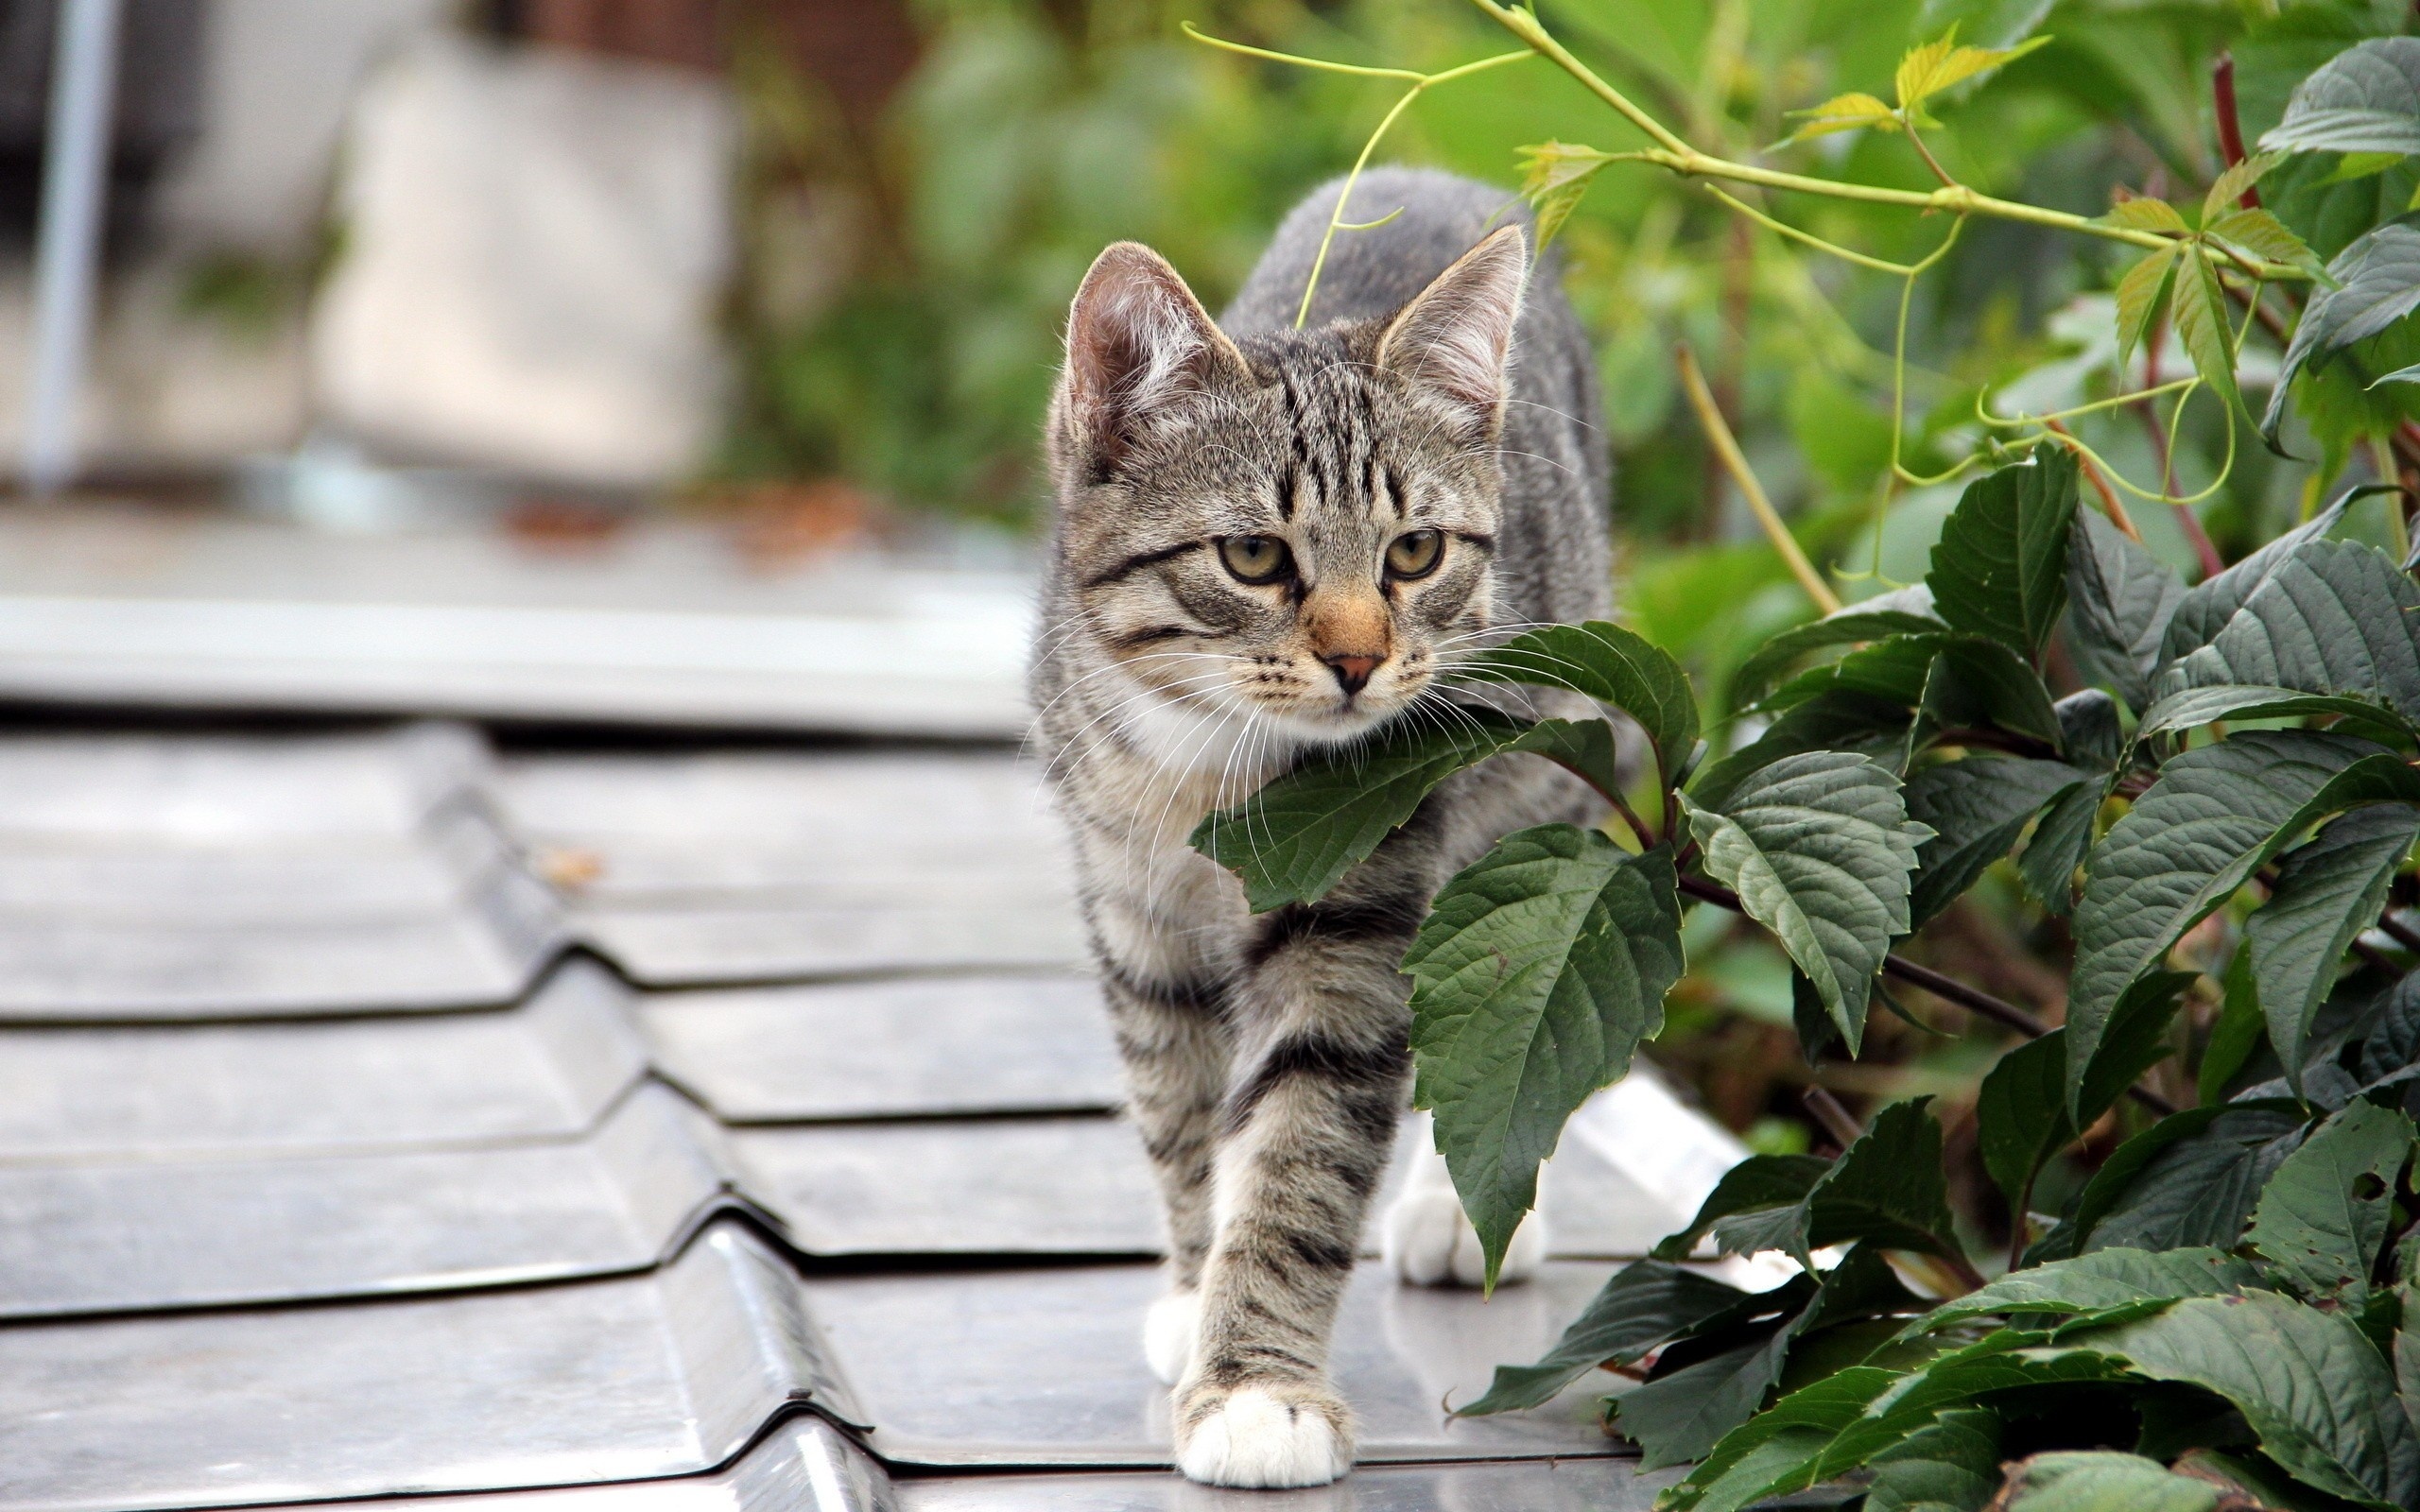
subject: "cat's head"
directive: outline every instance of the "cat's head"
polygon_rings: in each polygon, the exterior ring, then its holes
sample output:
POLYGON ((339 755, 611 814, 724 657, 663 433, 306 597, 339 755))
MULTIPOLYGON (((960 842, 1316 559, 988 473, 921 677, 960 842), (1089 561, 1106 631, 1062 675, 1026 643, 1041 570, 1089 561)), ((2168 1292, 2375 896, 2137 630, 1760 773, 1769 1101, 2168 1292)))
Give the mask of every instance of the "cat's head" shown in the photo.
POLYGON ((1080 634, 1140 687, 1130 697, 1231 722, 1253 714, 1292 744, 1350 741, 1416 701, 1454 653, 1488 626, 1503 475, 1498 461, 1510 347, 1529 266, 1521 232, 1509 226, 1481 241, 1400 310, 1378 319, 1228 338, 1168 264, 1139 244, 1113 245, 1093 266, 1075 299, 1049 432, 1061 558, 1080 634))

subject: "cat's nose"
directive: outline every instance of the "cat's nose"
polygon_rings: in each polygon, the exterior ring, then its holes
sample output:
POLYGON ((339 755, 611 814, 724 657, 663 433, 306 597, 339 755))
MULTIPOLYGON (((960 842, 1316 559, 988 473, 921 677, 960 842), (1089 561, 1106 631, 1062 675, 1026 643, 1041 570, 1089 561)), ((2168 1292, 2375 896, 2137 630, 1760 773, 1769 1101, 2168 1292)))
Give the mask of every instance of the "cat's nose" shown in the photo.
POLYGON ((1379 656, 1355 654, 1323 657, 1322 661, 1330 667, 1343 692, 1348 696, 1357 694, 1367 683, 1372 674, 1384 659, 1379 656))

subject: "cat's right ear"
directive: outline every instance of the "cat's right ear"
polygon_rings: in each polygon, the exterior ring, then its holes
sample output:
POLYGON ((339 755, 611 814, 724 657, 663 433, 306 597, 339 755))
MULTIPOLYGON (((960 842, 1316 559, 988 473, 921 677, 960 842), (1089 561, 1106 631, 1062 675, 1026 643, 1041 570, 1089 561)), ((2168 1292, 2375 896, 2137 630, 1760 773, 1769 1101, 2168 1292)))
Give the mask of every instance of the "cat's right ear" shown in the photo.
POLYGON ((1179 274, 1159 255, 1138 243, 1121 242, 1105 249, 1084 278, 1072 304, 1066 337, 1066 358, 1054 438, 1071 454, 1065 458, 1092 482, 1104 479, 1159 415, 1193 395, 1250 380, 1248 364, 1230 339, 1219 330, 1179 274))

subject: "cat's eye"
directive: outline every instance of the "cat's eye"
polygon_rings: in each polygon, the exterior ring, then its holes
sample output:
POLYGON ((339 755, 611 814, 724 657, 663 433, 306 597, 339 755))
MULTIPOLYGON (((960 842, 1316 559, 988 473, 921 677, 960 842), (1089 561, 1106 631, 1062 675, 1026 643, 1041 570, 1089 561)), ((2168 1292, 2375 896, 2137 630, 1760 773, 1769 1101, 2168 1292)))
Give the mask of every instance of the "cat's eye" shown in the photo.
POLYGON ((1385 563, 1388 576, 1399 580, 1415 579, 1426 576, 1436 568, 1443 555, 1443 536, 1437 529, 1421 529, 1406 533, 1390 543, 1385 554, 1385 563))
POLYGON ((1276 581, 1289 574, 1293 564, 1289 550, 1282 541, 1270 536, 1248 535, 1222 539, 1219 547, 1221 561, 1234 576, 1244 583, 1258 585, 1276 581))

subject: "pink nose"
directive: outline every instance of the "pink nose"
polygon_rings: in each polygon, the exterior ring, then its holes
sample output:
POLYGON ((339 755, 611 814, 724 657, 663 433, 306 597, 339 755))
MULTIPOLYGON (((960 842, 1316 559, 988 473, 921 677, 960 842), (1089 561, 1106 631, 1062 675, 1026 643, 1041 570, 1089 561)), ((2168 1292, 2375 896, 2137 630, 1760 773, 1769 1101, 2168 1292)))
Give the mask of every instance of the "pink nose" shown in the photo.
POLYGON ((1329 656, 1322 659, 1331 668, 1344 693, 1348 695, 1356 694, 1367 684, 1371 675, 1382 661, 1383 657, 1364 655, 1329 656))

